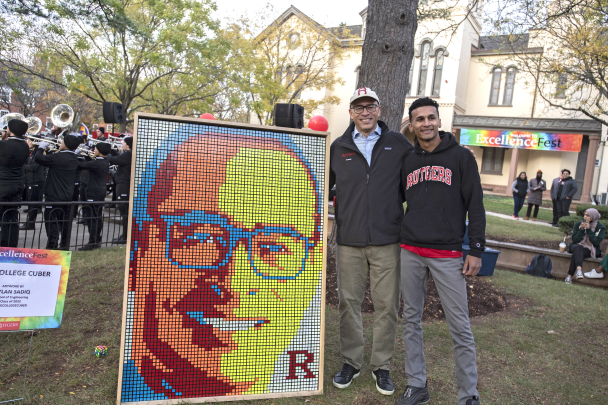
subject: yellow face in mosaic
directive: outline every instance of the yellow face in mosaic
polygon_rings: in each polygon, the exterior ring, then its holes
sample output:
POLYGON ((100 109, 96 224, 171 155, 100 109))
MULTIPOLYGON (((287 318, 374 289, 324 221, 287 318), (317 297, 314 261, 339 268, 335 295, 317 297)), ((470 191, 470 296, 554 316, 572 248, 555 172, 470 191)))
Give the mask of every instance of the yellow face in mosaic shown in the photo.
POLYGON ((241 142, 205 136, 192 137, 171 153, 157 171, 156 183, 149 197, 149 206, 155 218, 146 228, 147 244, 138 251, 136 281, 131 282, 138 310, 134 318, 131 358, 148 387, 170 398, 250 394, 260 394, 268 391, 279 357, 293 342, 315 295, 319 293, 322 267, 322 249, 319 237, 319 196, 311 172, 294 151, 275 141, 258 142, 252 137, 241 142), (187 373, 198 382, 189 384, 178 375, 187 373))

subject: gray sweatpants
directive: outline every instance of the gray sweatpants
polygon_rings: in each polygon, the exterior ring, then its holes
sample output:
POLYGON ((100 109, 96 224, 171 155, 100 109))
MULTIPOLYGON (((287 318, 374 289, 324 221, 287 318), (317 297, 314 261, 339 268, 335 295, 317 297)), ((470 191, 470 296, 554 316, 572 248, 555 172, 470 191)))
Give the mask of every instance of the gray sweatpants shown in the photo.
POLYGON ((404 323, 404 341, 406 354, 405 371, 408 380, 407 384, 414 387, 424 387, 426 380, 426 368, 423 347, 423 334, 421 324, 428 278, 430 272, 434 279, 442 304, 453 343, 458 391, 458 405, 465 405, 467 398, 478 395, 476 387, 478 378, 476 364, 476 354, 474 338, 470 327, 465 278, 462 272, 463 258, 447 258, 441 259, 423 257, 401 248, 401 291, 404 303, 403 319, 404 323))

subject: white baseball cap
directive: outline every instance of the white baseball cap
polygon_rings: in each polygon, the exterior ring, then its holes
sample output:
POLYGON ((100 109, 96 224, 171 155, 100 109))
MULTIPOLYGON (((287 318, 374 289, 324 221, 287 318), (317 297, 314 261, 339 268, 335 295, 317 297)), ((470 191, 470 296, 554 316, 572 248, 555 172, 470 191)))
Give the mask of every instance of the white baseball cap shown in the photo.
POLYGON ((380 101, 376 93, 372 90, 369 88, 363 87, 356 90, 350 99, 350 103, 352 104, 355 100, 362 98, 367 97, 374 99, 380 103, 380 101))

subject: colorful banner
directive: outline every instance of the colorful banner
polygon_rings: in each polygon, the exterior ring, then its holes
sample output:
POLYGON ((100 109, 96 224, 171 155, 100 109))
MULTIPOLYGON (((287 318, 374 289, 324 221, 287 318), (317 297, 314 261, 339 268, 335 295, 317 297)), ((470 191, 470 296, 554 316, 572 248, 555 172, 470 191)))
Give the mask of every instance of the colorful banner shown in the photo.
POLYGON ((580 152, 583 138, 583 134, 564 134, 537 132, 517 131, 503 131, 462 128, 460 131, 460 145, 491 147, 512 148, 549 151, 576 152, 580 152))
POLYGON ((71 258, 71 252, 46 250, 11 248, 2 247, 0 251, 0 330, 20 330, 57 328, 61 325, 71 258))

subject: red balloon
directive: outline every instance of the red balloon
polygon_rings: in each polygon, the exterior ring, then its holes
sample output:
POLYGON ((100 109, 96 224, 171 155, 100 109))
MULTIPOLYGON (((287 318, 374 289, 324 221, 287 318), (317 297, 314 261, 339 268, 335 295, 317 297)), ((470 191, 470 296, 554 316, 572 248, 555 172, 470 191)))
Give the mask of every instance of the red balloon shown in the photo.
POLYGON ((204 113, 198 118, 203 119, 215 120, 215 118, 212 114, 208 113, 204 113))
POLYGON ((308 128, 317 131, 327 131, 328 129, 328 122, 326 118, 320 115, 319 115, 311 117, 308 123, 308 128))

